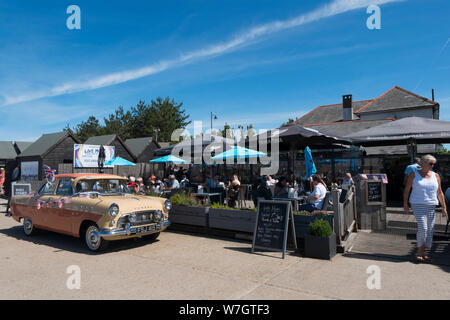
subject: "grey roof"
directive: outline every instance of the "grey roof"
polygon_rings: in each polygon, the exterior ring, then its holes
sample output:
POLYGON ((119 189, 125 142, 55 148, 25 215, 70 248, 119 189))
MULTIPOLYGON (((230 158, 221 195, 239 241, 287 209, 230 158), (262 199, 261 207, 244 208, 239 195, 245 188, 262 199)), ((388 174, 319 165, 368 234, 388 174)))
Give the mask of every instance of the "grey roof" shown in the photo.
MULTIPOLYGON (((387 146, 367 147, 363 147, 367 155, 389 155, 408 154, 406 145, 397 145, 393 146, 387 146)), ((418 144, 417 147, 417 154, 430 154, 436 152, 436 144, 418 144)))
POLYGON ((18 157, 33 156, 42 156, 52 147, 67 136, 69 135, 72 136, 72 135, 65 131, 60 132, 42 135, 40 138, 26 148, 18 157))
POLYGON ((438 104, 438 103, 408 91, 402 88, 395 86, 376 99, 370 102, 358 109, 355 113, 359 114, 373 112, 411 108, 430 107, 438 104))
POLYGON ((15 141, 15 145, 16 144, 18 148, 20 153, 24 152, 24 150, 32 144, 33 144, 33 142, 19 141, 15 141))
POLYGON ((353 133, 355 133, 366 129, 393 121, 393 119, 378 119, 374 120, 358 120, 338 122, 326 124, 308 126, 305 127, 315 129, 324 134, 333 136, 344 137, 353 133))
MULTIPOLYGON (((296 120, 296 124, 303 125, 314 124, 335 122, 343 120, 343 106, 342 103, 326 105, 319 106, 314 109, 300 118, 296 120)), ((352 101, 352 107, 354 112, 373 100, 362 100, 360 101, 352 101)))
MULTIPOLYGON (((126 139, 125 143, 132 152, 137 156, 138 156, 145 150, 148 145, 152 143, 153 139, 152 137, 145 137, 141 138, 126 139)), ((157 142, 157 147, 159 147, 159 145, 157 142)))
POLYGON ((393 145, 403 143, 412 138, 421 143, 428 143, 432 142, 439 143, 450 143, 450 121, 438 120, 420 117, 408 117, 402 119, 387 123, 348 135, 354 143, 370 146, 387 145, 393 145))
POLYGON ((13 145, 11 141, 0 141, 0 159, 15 159, 17 155, 13 145))
POLYGON ((106 135, 90 137, 89 139, 84 142, 84 144, 93 145, 108 145, 118 136, 114 134, 111 135, 106 135))

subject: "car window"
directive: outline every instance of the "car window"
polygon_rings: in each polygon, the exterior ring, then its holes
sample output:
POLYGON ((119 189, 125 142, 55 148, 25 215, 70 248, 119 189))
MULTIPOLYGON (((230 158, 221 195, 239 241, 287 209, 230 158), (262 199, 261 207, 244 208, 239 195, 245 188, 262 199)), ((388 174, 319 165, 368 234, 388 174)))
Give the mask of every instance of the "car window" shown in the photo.
POLYGON ((107 181, 103 180, 97 180, 93 185, 93 191, 96 191, 100 193, 106 193, 108 190, 107 181))
POLYGON ((76 185, 76 193, 85 192, 91 191, 90 190, 90 188, 88 182, 84 181, 78 181, 76 185))
POLYGON ((72 186, 72 182, 69 180, 62 180, 64 181, 59 181, 58 186, 56 193, 56 195, 65 196, 69 196, 73 194, 72 186))
POLYGON ((48 182, 44 184, 39 191, 39 195, 49 195, 53 194, 53 193, 55 186, 55 182, 48 182))

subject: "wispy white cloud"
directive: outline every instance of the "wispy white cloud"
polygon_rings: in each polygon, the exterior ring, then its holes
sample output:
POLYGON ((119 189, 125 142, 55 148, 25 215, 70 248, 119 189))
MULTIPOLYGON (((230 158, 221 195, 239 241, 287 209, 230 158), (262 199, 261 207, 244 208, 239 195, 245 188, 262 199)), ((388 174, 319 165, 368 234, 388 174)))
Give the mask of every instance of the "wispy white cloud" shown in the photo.
POLYGON ((302 14, 291 19, 271 22, 245 30, 237 34, 230 40, 180 55, 178 58, 160 61, 145 67, 102 75, 87 81, 83 81, 69 82, 62 85, 51 88, 19 95, 13 96, 4 95, 3 101, 0 101, 3 105, 7 105, 49 97, 97 89, 122 83, 162 72, 166 70, 194 62, 204 58, 212 57, 224 54, 263 39, 263 37, 285 30, 293 28, 325 18, 337 15, 345 12, 366 7, 372 4, 377 5, 393 2, 401 1, 403 0, 335 0, 308 13, 302 14))

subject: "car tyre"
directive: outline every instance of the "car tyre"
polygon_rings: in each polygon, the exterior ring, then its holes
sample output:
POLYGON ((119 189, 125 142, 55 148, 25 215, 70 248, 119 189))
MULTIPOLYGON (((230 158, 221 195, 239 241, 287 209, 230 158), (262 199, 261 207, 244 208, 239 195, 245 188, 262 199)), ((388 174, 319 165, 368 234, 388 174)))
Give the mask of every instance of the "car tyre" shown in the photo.
POLYGON ((31 236, 36 234, 37 232, 37 230, 31 220, 32 219, 26 218, 24 218, 23 221, 23 230, 25 235, 27 236, 31 236))
POLYGON ((88 225, 84 231, 83 235, 83 239, 85 244, 90 251, 97 252, 105 250, 108 246, 110 242, 102 238, 99 234, 99 229, 97 225, 92 223, 93 224, 88 225))
POLYGON ((150 241, 154 241, 159 237, 160 233, 161 232, 156 232, 158 233, 154 233, 149 235, 144 236, 145 239, 150 241))

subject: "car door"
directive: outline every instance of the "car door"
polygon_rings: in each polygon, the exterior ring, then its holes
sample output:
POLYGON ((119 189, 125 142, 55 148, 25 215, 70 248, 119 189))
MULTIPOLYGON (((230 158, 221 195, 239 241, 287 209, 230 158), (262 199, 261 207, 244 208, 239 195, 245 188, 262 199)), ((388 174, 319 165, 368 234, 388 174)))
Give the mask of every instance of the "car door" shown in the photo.
POLYGON ((53 213, 52 222, 55 229, 59 232, 68 234, 72 234, 72 228, 76 212, 73 209, 69 202, 69 198, 73 196, 74 192, 72 184, 72 180, 68 178, 69 179, 60 179, 57 184, 55 194, 53 201, 53 213))
POLYGON ((52 229, 52 214, 51 201, 53 201, 54 191, 56 184, 55 182, 47 182, 42 185, 38 192, 38 194, 34 200, 35 204, 33 207, 33 215, 32 220, 35 225, 47 229, 52 229))

